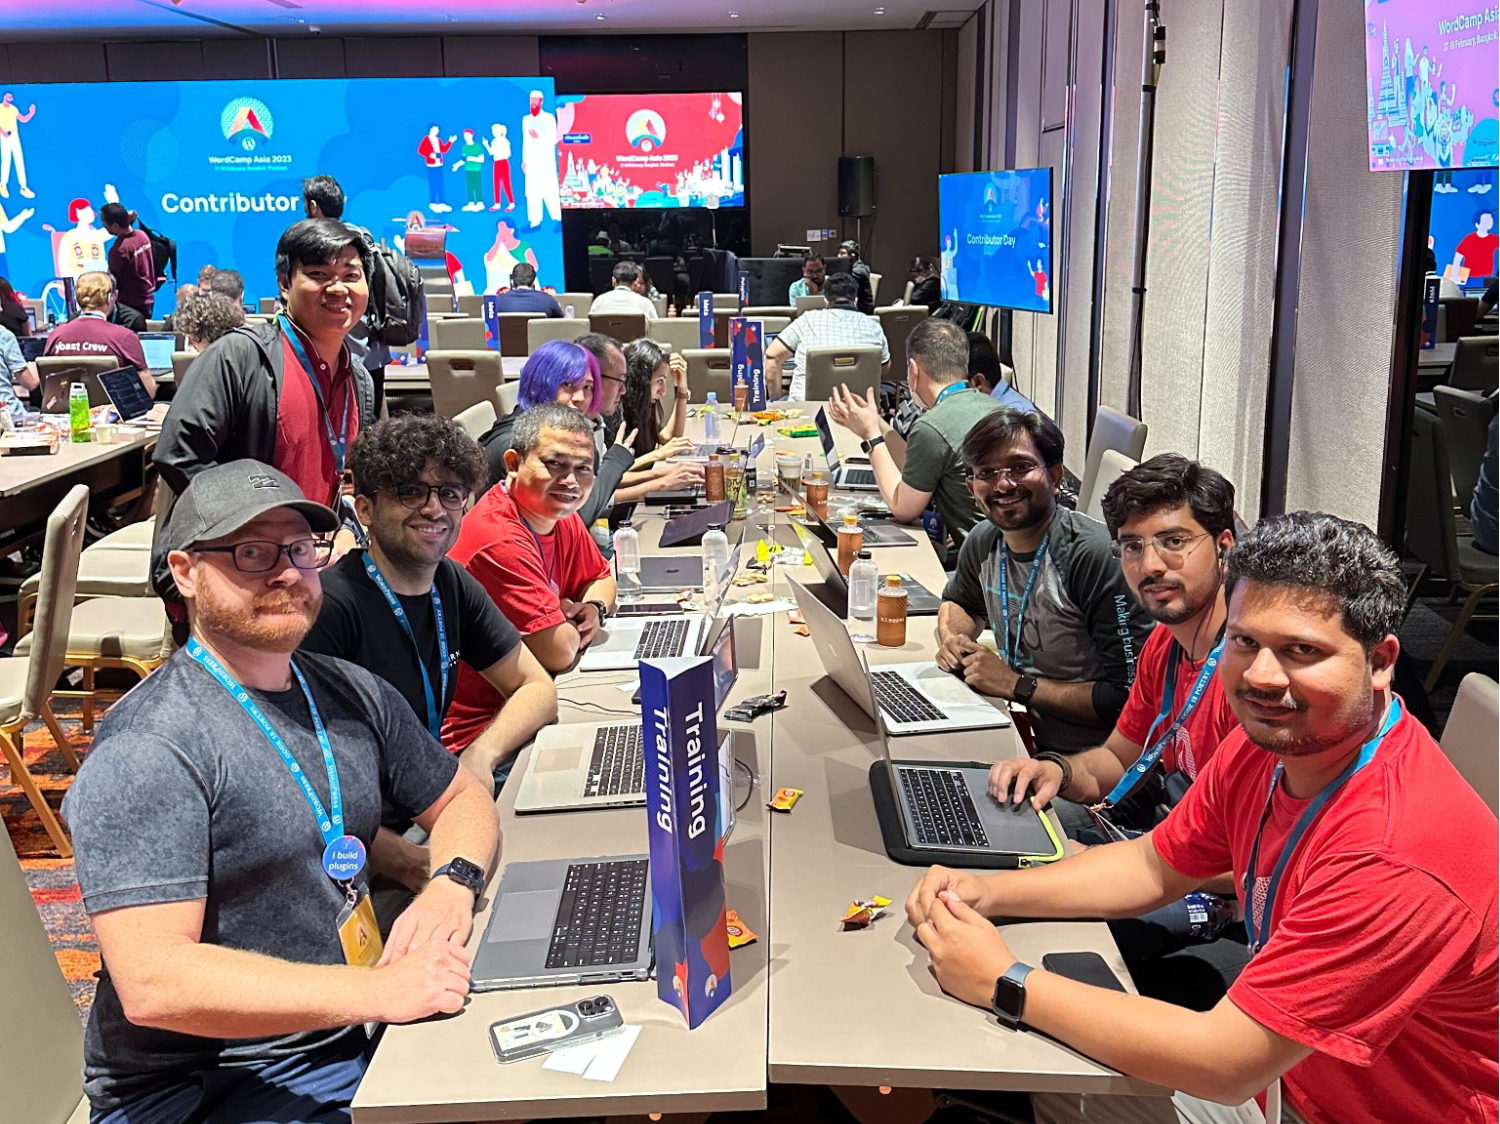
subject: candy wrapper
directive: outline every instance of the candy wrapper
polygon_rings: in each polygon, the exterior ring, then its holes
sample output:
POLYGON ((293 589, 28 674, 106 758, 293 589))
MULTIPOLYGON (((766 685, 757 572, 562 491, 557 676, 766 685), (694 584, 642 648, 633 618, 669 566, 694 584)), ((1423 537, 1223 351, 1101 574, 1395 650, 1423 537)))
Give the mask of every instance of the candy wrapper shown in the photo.
POLYGON ((726 912, 727 929, 729 949, 733 949, 758 941, 758 936, 751 931, 739 917, 736 911, 729 908, 726 912))
POLYGON ((874 895, 871 899, 854 901, 841 919, 845 931, 866 928, 882 915, 891 903, 890 899, 874 895))
POLYGON ((803 790, 787 787, 780 787, 771 801, 767 803, 768 809, 783 812, 790 812, 799 798, 803 795, 803 790))

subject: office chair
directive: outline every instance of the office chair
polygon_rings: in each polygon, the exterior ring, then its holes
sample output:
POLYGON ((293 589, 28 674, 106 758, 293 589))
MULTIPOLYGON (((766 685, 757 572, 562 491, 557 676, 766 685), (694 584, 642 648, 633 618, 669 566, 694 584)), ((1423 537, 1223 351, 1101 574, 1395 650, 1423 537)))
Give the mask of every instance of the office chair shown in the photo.
POLYGON ((1142 457, 1148 428, 1143 422, 1101 405, 1097 411, 1092 435, 1087 447, 1085 468, 1081 479, 1078 497, 1078 509, 1085 512, 1093 506, 1103 454, 1106 449, 1112 449, 1138 463, 1142 457))
POLYGON ((483 318, 484 314, 484 294, 469 294, 457 296, 458 310, 463 316, 483 318))
POLYGON ((1088 505, 1080 507, 1084 514, 1102 523, 1105 519, 1102 508, 1104 497, 1110 485, 1123 474, 1138 465, 1138 461, 1113 449, 1104 449, 1102 455, 1093 490, 1088 505))
POLYGON ((529 355, 529 322, 538 318, 546 319, 545 314, 533 312, 504 312, 497 315, 499 334, 499 350, 502 355, 513 356, 529 355))
POLYGON ((641 313, 622 314, 608 313, 590 313, 589 320, 591 332, 601 333, 615 339, 622 345, 647 334, 648 319, 641 313))
POLYGON ((470 437, 476 440, 495 424, 496 418, 496 402, 487 400, 477 403, 458 413, 453 419, 454 423, 464 430, 470 437))
POLYGON ((475 403, 492 400, 495 389, 503 382, 503 370, 500 352, 485 350, 462 350, 458 351, 428 351, 426 357, 434 411, 439 416, 450 419, 475 403))
POLYGON ((673 353, 681 353, 689 349, 700 348, 699 323, 695 317, 679 317, 677 318, 660 318, 649 323, 647 329, 647 336, 659 343, 673 353))
POLYGON ((1440 298, 1439 308, 1442 319, 1441 329, 1438 336, 1440 342, 1455 341, 1472 333, 1478 318, 1479 304, 1479 297, 1459 297, 1455 298, 1440 298))
POLYGON ((555 297, 566 316, 569 305, 573 307, 572 318, 579 318, 586 319, 589 315, 594 296, 588 292, 569 292, 555 293, 555 297))
POLYGON ((580 317, 570 318, 559 318, 539 317, 527 321, 527 355, 533 353, 546 342, 559 339, 571 342, 588 333, 590 329, 589 320, 580 317))
POLYGON ((732 380, 730 358, 730 348, 685 349, 681 352, 688 365, 688 386, 694 402, 703 403, 709 391, 715 392, 721 404, 732 402, 732 380))
POLYGON ((483 319, 467 317, 456 317, 431 320, 428 327, 430 349, 442 351, 480 351, 491 349, 487 337, 487 325, 483 319))
POLYGON ((1497 378, 1500 374, 1500 337, 1490 335, 1486 336, 1469 336, 1457 340, 1454 359, 1447 380, 1448 385, 1461 389, 1487 393, 1497 388, 1497 378))
POLYGON ((1440 739, 1441 748, 1461 775, 1477 792, 1494 813, 1500 803, 1500 738, 1496 735, 1500 726, 1500 683, 1479 673, 1471 673, 1463 679, 1440 739))
POLYGON ((850 390, 865 395, 879 388, 881 378, 881 349, 877 344, 845 347, 812 347, 805 351, 804 399, 809 402, 820 402, 830 400, 835 387, 846 384, 850 390))
POLYGON ((902 306, 876 307, 875 314, 887 338, 892 372, 896 373, 899 380, 904 380, 907 367, 906 342, 909 335, 929 315, 926 306, 902 306))
POLYGON ((1438 384, 1433 390, 1435 410, 1443 425, 1443 431, 1448 443, 1455 500, 1460 510, 1467 511, 1479 476, 1480 466, 1486 450, 1489 424, 1496 411, 1495 401, 1472 392, 1438 384))

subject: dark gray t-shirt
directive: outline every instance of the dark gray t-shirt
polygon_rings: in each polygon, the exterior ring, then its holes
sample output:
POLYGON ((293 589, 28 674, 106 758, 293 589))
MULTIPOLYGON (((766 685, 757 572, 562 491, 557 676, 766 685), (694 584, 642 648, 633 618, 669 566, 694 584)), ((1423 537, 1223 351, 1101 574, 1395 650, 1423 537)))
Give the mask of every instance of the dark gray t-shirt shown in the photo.
MULTIPOLYGON (((335 924, 345 895, 321 868, 322 836, 302 791, 271 744, 229 693, 182 650, 110 710, 62 807, 72 833, 84 906, 91 915, 121 907, 205 900, 201 941, 294 962, 333 965, 345 963, 335 924)), ((351 663, 305 652, 295 656, 316 702, 338 766, 346 829, 369 845, 381 820, 382 796, 411 818, 427 809, 445 792, 458 766, 393 687, 351 663)), ((105 962, 85 1037, 85 1089, 96 1109, 107 1110, 216 1066, 247 1064, 317 1049, 360 1027, 255 1039, 211 1039, 134 1025, 126 1019, 105 962)), ((295 683, 288 692, 250 692, 328 807, 328 777, 303 693, 295 683)))

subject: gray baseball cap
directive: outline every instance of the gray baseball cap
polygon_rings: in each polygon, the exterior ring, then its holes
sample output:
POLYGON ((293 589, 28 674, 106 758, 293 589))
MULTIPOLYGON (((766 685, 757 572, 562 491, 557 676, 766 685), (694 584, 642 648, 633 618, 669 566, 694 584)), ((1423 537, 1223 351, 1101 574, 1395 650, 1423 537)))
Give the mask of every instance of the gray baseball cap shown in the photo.
POLYGON ((314 533, 334 533, 341 524, 339 516, 330 508, 309 500, 291 478, 273 467, 253 459, 243 459, 206 469, 194 476, 172 510, 164 544, 167 550, 185 550, 193 545, 229 535, 270 510, 288 508, 303 514, 314 533))

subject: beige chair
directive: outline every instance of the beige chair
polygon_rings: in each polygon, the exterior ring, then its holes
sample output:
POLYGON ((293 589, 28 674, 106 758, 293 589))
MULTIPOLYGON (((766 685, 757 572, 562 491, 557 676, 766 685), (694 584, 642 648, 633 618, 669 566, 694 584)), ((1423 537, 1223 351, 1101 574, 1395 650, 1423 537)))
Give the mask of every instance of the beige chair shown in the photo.
POLYGON ((697 319, 692 317, 679 317, 677 318, 660 318, 650 323, 647 328, 647 335, 673 353, 679 353, 700 347, 699 326, 697 319))
POLYGON ((863 395, 877 390, 881 379, 881 347, 875 344, 845 347, 809 347, 804 354, 806 365, 804 388, 804 399, 809 402, 823 402, 831 398, 834 387, 846 384, 851 390, 863 395))
POLYGON ((501 384, 495 391, 495 400, 499 406, 499 416, 507 416, 515 410, 518 404, 519 386, 519 380, 511 380, 501 384))
POLYGON ((730 334, 729 323, 731 319, 739 317, 738 306, 728 309, 720 307, 716 303, 714 313, 714 328, 715 348, 728 348, 730 344, 730 334))
POLYGON ((713 293, 713 302, 715 311, 726 310, 737 313, 740 308, 740 301, 737 293, 713 293))
POLYGON ((872 299, 877 306, 879 302, 879 292, 883 275, 872 271, 870 275, 870 280, 872 299))
POLYGON ((484 350, 428 351, 426 358, 434 410, 439 416, 451 419, 465 409, 479 402, 491 400, 495 389, 504 380, 500 352, 484 350))
POLYGON ((83 1076, 83 1027, 7 832, 0 831, 0 940, 6 952, 0 959, 0 981, 12 1010, 22 1016, 4 1020, 0 1028, 0 1089, 4 1090, 4 1118, 28 1124, 88 1124, 89 1106, 81 1091, 83 1076))
POLYGON ((762 318, 761 322, 767 339, 785 330, 791 322, 791 318, 783 316, 768 316, 762 318))
POLYGON ((903 304, 909 304, 914 291, 915 283, 909 279, 905 285, 901 302, 903 304))
POLYGON ((430 321, 429 326, 429 341, 431 350, 448 351, 476 351, 491 349, 487 337, 487 327, 484 320, 470 317, 456 317, 430 321))
POLYGON ((726 348, 703 349, 693 348, 681 352, 688 365, 687 379, 693 402, 703 403, 709 391, 716 392, 720 404, 732 402, 730 350, 726 348))
POLYGON ((1461 512, 1468 512, 1487 446, 1489 424, 1496 411, 1496 402, 1477 393, 1445 385, 1438 385, 1433 388, 1435 410, 1443 424, 1444 437, 1448 444, 1455 500, 1461 512))
POLYGON ((424 290, 426 312, 429 320, 437 316, 450 315, 458 315, 454 307, 452 292, 436 293, 429 287, 424 290))
POLYGON ((611 337, 623 344, 647 335, 648 320, 644 314, 591 313, 589 319, 591 332, 600 333, 611 337))
POLYGON ((469 294, 458 296, 458 310, 463 316, 484 319, 484 294, 469 294))
POLYGON ((668 311, 669 298, 665 296, 660 296, 651 298, 658 318, 663 318, 667 317, 668 311))
POLYGON ((1137 466, 1139 462, 1113 449, 1105 449, 1102 454, 1100 465, 1096 478, 1096 483, 1090 503, 1086 508, 1079 508, 1088 516, 1100 522, 1104 522, 1103 501, 1110 485, 1124 473, 1137 466))
POLYGON ((570 318, 556 318, 540 317, 531 319, 527 323, 527 355, 533 353, 546 342, 559 339, 571 342, 590 332, 589 320, 580 317, 570 318))
MULTIPOLYGON (((18 644, 13 658, 0 658, 0 749, 5 756, 13 783, 20 785, 63 859, 72 857, 72 846, 24 762, 24 730, 34 719, 42 718, 67 764, 76 771, 79 761, 50 706, 52 689, 65 667, 65 650, 75 608, 74 588, 83 545, 89 490, 81 484, 73 486, 49 517, 45 531, 36 627, 18 644)), ((8 1063, 10 1057, 0 1049, 0 1067, 8 1063)), ((13 1110, 7 1085, 7 1111, 13 1110)))
POLYGON ((256 314, 247 314, 245 318, 246 325, 261 325, 269 323, 272 317, 256 314))
POLYGON ((464 430, 470 437, 476 440, 493 426, 497 418, 495 402, 490 401, 482 401, 457 413, 453 419, 454 423, 464 430))
POLYGON ((899 381, 904 380, 907 367, 906 340, 914 329, 927 318, 928 310, 925 306, 902 306, 876 307, 875 314, 887 338, 890 355, 891 370, 899 381))
POLYGON ((274 315, 276 311, 277 298, 273 297, 261 297, 258 302, 259 313, 266 316, 274 315))
POLYGON ((589 316, 592 303, 594 298, 592 294, 584 292, 561 292, 555 294, 555 298, 567 316, 568 306, 572 305, 573 311, 570 318, 585 319, 589 316))
MULTIPOLYGON (((152 592, 150 580, 150 549, 105 547, 92 547, 84 551, 75 573, 76 598, 81 599, 103 596, 130 597, 149 597, 152 592)), ((31 626, 34 606, 38 603, 40 594, 40 573, 32 575, 23 581, 18 592, 18 631, 24 633, 31 626)))
POLYGON ((174 386, 180 391, 185 377, 189 368, 198 357, 198 353, 178 350, 172 354, 173 380, 174 386))
POLYGON ((1500 812, 1500 745, 1500 687, 1495 680, 1477 673, 1470 673, 1462 681, 1441 737, 1441 747, 1457 770, 1494 812, 1500 812))
POLYGON ((146 323, 148 332, 155 333, 163 333, 168 330, 164 319, 148 319, 146 323))
POLYGON ((797 316, 797 308, 792 305, 780 305, 776 306, 748 306, 739 314, 745 318, 758 319, 764 319, 768 317, 783 317, 789 320, 797 316))
POLYGON ((534 312, 504 312, 497 315, 499 334, 499 348, 502 355, 516 357, 529 355, 528 329, 531 321, 539 318, 546 319, 545 314, 534 312))
POLYGON ((1147 434, 1147 424, 1104 406, 1098 406, 1093 431, 1087 446, 1085 468, 1081 478, 1078 500, 1078 509, 1087 512, 1094 506, 1096 489, 1101 491, 1097 483, 1104 450, 1112 449, 1138 463, 1142 457, 1147 434))

